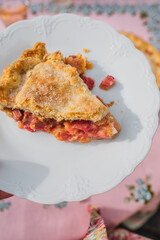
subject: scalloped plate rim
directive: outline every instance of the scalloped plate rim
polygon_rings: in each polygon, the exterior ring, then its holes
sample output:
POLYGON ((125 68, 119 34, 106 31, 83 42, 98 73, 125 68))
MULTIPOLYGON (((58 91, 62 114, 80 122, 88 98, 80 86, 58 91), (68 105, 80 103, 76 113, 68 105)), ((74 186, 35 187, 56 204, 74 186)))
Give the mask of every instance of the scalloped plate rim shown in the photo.
MULTIPOLYGON (((156 122, 154 124, 154 128, 152 131, 152 137, 150 138, 148 150, 146 150, 143 154, 143 155, 135 165, 131 167, 127 174, 125 172, 125 177, 123 173, 118 177, 114 183, 109 185, 110 186, 103 186, 99 187, 99 190, 95 189, 96 190, 91 192, 87 194, 85 194, 79 199, 73 199, 69 197, 68 199, 66 195, 66 199, 59 199, 52 201, 48 200, 50 201, 45 200, 45 203, 57 203, 63 201, 80 201, 90 197, 90 196, 98 194, 103 193, 113 188, 119 184, 122 180, 132 173, 137 166, 139 164, 144 160, 150 149, 152 144, 152 141, 158 127, 158 121, 159 103, 157 103, 157 107, 155 111, 155 114, 157 114, 156 122)), ((42 15, 44 16, 39 16, 30 20, 23 20, 13 24, 6 29, 4 31, 0 32, 0 37, 3 36, 1 37, 5 36, 2 34, 8 33, 17 26, 20 26, 21 24, 30 22, 30 23, 38 19, 51 18, 58 17, 58 19, 60 15, 64 17, 67 16, 75 16, 78 18, 84 18, 73 14, 67 14, 69 13, 65 14, 61 14, 54 16, 42 15)), ((33 196, 29 194, 24 194, 22 195, 19 191, 19 193, 12 189, 11 193, 17 196, 41 203, 44 203, 44 201, 42 201, 35 196, 33 196)), ((0 185, 2 185, 1 188, 3 191, 7 191, 7 189, 10 189, 9 184, 10 183, 2 183, 1 178, 0 180, 0 185)), ((105 23, 107 27, 107 25, 112 29, 115 31, 117 31, 109 25, 110 24, 105 23)), ((100 21, 94 20, 91 21, 99 22, 100 21)), ((87 20, 87 18, 90 19, 89 17, 85 17, 87 20)), ((154 88, 156 88, 155 85, 154 88)))

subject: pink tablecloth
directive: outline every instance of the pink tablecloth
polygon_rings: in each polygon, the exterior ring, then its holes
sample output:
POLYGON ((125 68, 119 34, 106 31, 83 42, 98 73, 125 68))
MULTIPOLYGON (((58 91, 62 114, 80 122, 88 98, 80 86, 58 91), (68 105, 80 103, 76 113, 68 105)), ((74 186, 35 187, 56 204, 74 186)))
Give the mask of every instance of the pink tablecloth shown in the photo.
MULTIPOLYGON (((99 206, 101 214, 108 229, 111 232, 114 227, 136 213, 136 215, 125 222, 125 224, 135 228, 145 220, 158 205, 160 200, 160 179, 159 168, 160 164, 159 160, 160 128, 160 124, 153 141, 152 148, 144 161, 137 167, 135 171, 118 186, 112 190, 108 192, 94 196, 82 202, 64 203, 59 207, 52 205, 46 206, 15 197, 0 202, 0 227, 1 239, 4 240, 45 240, 43 239, 49 240, 53 239, 58 240, 66 239, 70 240, 75 239, 75 240, 82 239, 85 235, 89 226, 90 216, 88 209, 88 204, 95 204, 99 206)), ((147 40, 149 39, 150 34, 139 15, 133 16, 129 14, 120 15, 115 13, 113 16, 108 16, 92 14, 91 17, 107 22, 119 30, 129 31, 137 34, 147 40)), ((0 22, 0 29, 4 28, 3 24, 0 22)), ((29 18, 33 17, 29 14, 29 18)))

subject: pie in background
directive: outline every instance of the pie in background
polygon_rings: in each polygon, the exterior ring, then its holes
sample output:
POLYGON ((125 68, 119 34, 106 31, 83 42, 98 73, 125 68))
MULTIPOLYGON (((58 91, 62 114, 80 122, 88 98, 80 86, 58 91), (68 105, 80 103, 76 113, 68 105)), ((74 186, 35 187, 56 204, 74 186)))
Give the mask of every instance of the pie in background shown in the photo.
POLYGON ((122 34, 129 38, 133 43, 137 49, 143 52, 149 61, 153 72, 156 78, 156 81, 159 88, 160 90, 160 53, 152 44, 148 43, 141 38, 137 36, 132 33, 120 32, 122 34))
MULTIPOLYGON (((2 74, 0 81, 0 110, 5 112, 18 123, 19 128, 28 130, 32 132, 41 131, 51 133, 59 140, 66 141, 70 141, 89 142, 94 139, 105 139, 112 138, 118 134, 120 130, 120 125, 110 113, 108 107, 95 96, 91 92, 83 79, 86 69, 92 67, 92 64, 88 62, 86 58, 83 58, 81 54, 73 55, 65 58, 60 51, 49 54, 46 49, 44 43, 38 42, 31 48, 33 49, 25 50, 20 58, 15 62, 6 67, 2 74)), ((86 82, 91 84, 90 79, 86 82)), ((92 87, 94 83, 92 79, 92 87)))

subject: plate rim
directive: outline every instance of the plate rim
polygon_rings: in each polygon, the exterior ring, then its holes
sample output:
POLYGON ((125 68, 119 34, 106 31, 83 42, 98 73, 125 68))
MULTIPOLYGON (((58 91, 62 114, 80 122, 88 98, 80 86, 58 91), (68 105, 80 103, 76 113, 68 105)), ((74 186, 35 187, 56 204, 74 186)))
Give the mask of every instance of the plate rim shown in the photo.
MULTIPOLYGON (((56 201, 54 201, 54 203, 58 203, 64 201, 72 202, 73 201, 80 201, 88 198, 93 195, 97 195, 98 194, 103 193, 112 189, 122 182, 125 178, 129 176, 135 169, 145 158, 150 150, 152 145, 152 141, 158 127, 159 119, 159 114, 160 100, 158 97, 157 99, 157 104, 154 112, 155 118, 154 127, 153 125, 152 133, 150 133, 148 145, 148 150, 145 151, 139 159, 139 160, 130 166, 130 169, 127 169, 127 173, 122 171, 121 172, 113 183, 108 186, 107 187, 104 183, 104 186, 100 185, 99 187, 99 191, 98 192, 96 188, 92 193, 86 194, 86 193, 80 198, 82 199, 71 199, 70 197, 65 199, 60 199, 56 201)), ((117 36, 120 35, 115 29, 108 24, 103 22, 86 17, 76 15, 74 14, 64 13, 56 15, 52 16, 48 15, 43 15, 27 20, 23 20, 15 23, 11 25, 4 30, 0 32, 0 40, 8 33, 13 29, 16 27, 21 25, 25 23, 25 24, 30 22, 31 23, 38 20, 41 21, 44 19, 50 19, 64 17, 74 17, 78 19, 82 18, 89 19, 89 21, 97 22, 103 24, 107 25, 109 28, 117 34, 117 36)), ((10 188, 9 184, 3 182, 1 178, 0 179, 1 190, 9 192, 19 197, 23 198, 40 203, 44 203, 44 199, 42 201, 31 194, 22 194, 22 193, 10 188)), ((159 92, 158 85, 157 87, 156 80, 153 84, 154 91, 155 91, 159 92)), ((149 63, 147 59, 143 53, 135 48, 134 52, 135 51, 140 52, 144 56, 148 63, 149 63)), ((149 74, 153 75, 155 80, 155 77, 153 73, 151 74, 152 71, 150 66, 150 70, 149 74)), ((51 201, 45 201, 45 203, 51 204, 51 201)), ((124 38, 128 39, 128 38, 124 36, 124 38)))

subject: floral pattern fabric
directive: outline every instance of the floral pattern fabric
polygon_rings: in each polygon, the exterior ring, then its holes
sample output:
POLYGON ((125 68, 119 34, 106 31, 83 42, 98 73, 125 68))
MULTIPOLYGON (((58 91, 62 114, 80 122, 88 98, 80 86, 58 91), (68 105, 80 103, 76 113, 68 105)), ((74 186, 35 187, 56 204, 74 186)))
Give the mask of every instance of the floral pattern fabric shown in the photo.
POLYGON ((132 200, 134 200, 134 201, 146 204, 153 198, 154 194, 154 192, 153 192, 151 184, 150 185, 149 181, 151 178, 152 177, 147 175, 145 181, 144 181, 140 178, 139 177, 136 181, 137 185, 138 186, 132 185, 127 186, 127 188, 130 192, 130 196, 125 198, 126 201, 128 202, 132 200))
POLYGON ((110 233, 109 240, 149 240, 149 238, 144 237, 133 233, 123 229, 119 229, 115 230, 111 235, 110 233))
POLYGON ((9 207, 10 209, 11 203, 10 201, 6 201, 2 200, 1 202, 0 200, 0 212, 2 212, 7 209, 8 211, 9 207))

